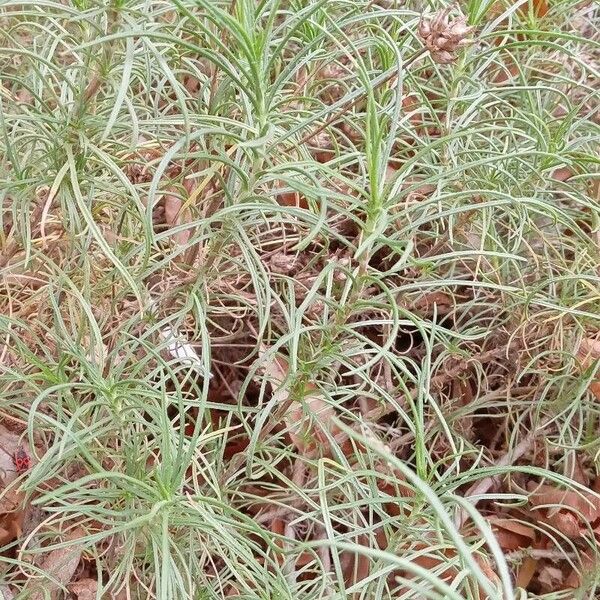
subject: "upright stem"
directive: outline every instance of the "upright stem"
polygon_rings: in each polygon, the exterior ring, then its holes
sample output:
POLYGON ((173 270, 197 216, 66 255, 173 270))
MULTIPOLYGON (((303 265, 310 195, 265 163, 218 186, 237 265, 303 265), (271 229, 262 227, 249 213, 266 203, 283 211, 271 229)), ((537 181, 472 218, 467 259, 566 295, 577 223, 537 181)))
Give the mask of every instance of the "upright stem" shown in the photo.
MULTIPOLYGON (((339 111, 329 117, 317 128, 311 131, 292 147, 299 146, 309 141, 329 126, 345 115, 352 108, 362 101, 368 95, 369 91, 365 91, 357 97, 349 101, 342 106, 339 111)), ((423 46, 404 62, 403 67, 406 68, 410 66, 428 50, 423 46)), ((385 78, 381 80, 373 90, 388 82, 393 81, 398 75, 396 71, 391 71, 385 78)))

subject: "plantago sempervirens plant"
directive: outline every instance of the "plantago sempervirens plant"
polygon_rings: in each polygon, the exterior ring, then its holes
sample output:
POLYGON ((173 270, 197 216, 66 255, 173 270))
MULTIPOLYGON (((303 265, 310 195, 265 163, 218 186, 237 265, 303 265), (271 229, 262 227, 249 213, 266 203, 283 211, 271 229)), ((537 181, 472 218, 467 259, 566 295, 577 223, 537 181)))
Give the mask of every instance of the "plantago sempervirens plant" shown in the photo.
POLYGON ((519 598, 516 582, 529 600, 599 597, 600 469, 596 436, 599 408, 598 136, 597 86, 600 7, 578 0, 515 2, 438 0, 421 4, 392 0, 143 0, 43 0, 43 11, 25 0, 0 1, 0 555, 0 597, 55 597, 61 589, 86 598, 217 599, 225 598, 454 600, 519 598), (523 580, 522 557, 534 554, 538 569, 523 580), (476 36, 479 51, 461 51, 476 36))

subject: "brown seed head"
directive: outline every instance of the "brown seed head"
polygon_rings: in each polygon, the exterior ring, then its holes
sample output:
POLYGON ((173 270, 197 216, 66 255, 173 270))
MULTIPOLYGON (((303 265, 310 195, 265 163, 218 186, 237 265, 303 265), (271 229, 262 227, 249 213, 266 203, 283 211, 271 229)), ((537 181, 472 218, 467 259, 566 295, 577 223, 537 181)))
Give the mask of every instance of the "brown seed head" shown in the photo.
POLYGON ((425 45, 434 61, 441 64, 447 64, 456 60, 456 52, 461 48, 470 43, 468 36, 473 31, 472 27, 468 26, 466 17, 462 16, 452 19, 449 18, 451 8, 446 8, 426 18, 422 16, 418 29, 418 33, 425 45))

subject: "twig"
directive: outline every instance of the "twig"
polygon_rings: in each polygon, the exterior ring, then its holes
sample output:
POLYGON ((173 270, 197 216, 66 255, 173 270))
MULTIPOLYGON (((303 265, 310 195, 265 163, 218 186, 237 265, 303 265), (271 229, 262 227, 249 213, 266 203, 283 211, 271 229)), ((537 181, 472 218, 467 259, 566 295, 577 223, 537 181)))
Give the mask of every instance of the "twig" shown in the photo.
POLYGON ((575 553, 570 553, 563 550, 555 549, 548 549, 526 548, 524 549, 518 550, 505 554, 505 558, 507 562, 518 562, 526 558, 542 559, 561 560, 569 560, 579 561, 579 556, 575 553))

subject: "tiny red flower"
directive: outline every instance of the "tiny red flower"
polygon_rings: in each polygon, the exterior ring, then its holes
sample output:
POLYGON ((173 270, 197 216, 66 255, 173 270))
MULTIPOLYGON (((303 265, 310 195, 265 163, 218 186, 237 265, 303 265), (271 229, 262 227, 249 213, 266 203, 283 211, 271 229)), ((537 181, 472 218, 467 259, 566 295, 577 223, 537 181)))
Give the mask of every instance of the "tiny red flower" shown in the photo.
POLYGON ((22 446, 19 446, 16 450, 13 456, 13 462, 15 466, 17 472, 20 474, 28 470, 31 466, 31 459, 30 457, 22 446))

